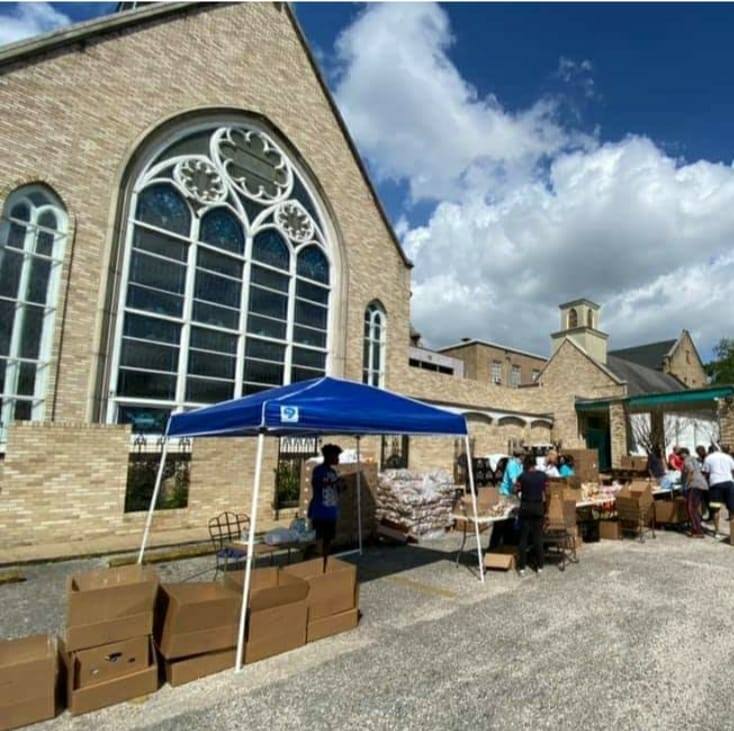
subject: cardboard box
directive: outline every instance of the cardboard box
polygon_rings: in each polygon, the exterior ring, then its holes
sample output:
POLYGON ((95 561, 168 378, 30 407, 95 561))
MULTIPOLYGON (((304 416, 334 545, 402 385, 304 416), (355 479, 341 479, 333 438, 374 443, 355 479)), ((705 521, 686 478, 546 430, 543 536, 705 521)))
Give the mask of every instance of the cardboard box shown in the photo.
MULTIPOLYGON (((250 596, 248 604, 249 614, 246 631, 245 663, 249 663, 303 646, 306 642, 307 630, 307 605, 306 600, 309 593, 309 586, 306 581, 275 567, 253 569, 250 596)), ((236 591, 241 595, 244 581, 244 571, 225 573, 225 586, 236 591)))
POLYGON ((66 671, 66 700, 71 715, 78 715, 153 693, 158 689, 158 669, 155 650, 152 639, 149 638, 147 662, 145 668, 121 677, 112 678, 84 688, 78 687, 75 682, 74 665, 74 653, 70 653, 63 646, 61 655, 66 671))
POLYGON ((58 650, 55 638, 48 635, 36 635, 12 640, 0 640, 0 730, 12 729, 53 718, 56 716, 59 705, 57 701, 59 676, 58 650))
POLYGON ((654 508, 655 522, 659 524, 679 524, 686 523, 688 519, 686 500, 680 496, 672 500, 662 499, 654 501, 654 508))
POLYGON ((359 610, 355 608, 350 610, 311 621, 309 621, 307 628, 307 642, 312 642, 356 628, 359 621, 359 610))
POLYGON ((163 657, 169 660, 177 658, 228 649, 236 645, 241 603, 241 591, 234 591, 217 582, 189 582, 185 583, 162 584, 156 616, 155 637, 157 645, 163 657))
POLYGON ((559 453, 573 457, 575 475, 580 478, 581 482, 599 482, 598 450, 594 449, 562 449, 559 453))
POLYGON ((601 540, 621 540, 622 536, 621 524, 615 520, 599 520, 599 536, 601 540))
POLYGON ((234 668, 236 661, 236 649, 227 649, 190 657, 183 658, 171 661, 164 660, 165 677, 168 683, 174 687, 182 685, 206 676, 234 668))
POLYGON ((356 609, 358 605, 357 567, 341 560, 331 557, 326 561, 326 570, 322 557, 312 560, 291 565, 282 570, 286 574, 298 577, 307 582, 309 590, 306 600, 309 624, 314 620, 356 609))
POLYGON ((67 624, 65 646, 69 653, 87 648, 151 634, 153 613, 158 585, 158 574, 150 567, 136 565, 116 568, 102 569, 70 576, 67 580, 67 624))
POLYGON ((516 565, 516 553, 514 547, 509 547, 513 550, 500 550, 484 553, 484 564, 485 568, 492 570, 508 571, 514 569, 516 565))
POLYGON ((74 687, 79 688, 84 688, 119 677, 144 670, 148 666, 149 652, 149 637, 143 636, 77 652, 73 654, 74 687))

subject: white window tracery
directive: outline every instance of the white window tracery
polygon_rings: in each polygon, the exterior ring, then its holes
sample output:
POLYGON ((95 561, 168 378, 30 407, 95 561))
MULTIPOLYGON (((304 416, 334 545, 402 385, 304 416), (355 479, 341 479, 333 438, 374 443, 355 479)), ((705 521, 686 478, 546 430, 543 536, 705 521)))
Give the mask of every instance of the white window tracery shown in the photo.
POLYGON ((44 419, 52 343, 54 318, 57 306, 59 284, 67 235, 68 219, 64 206, 46 186, 33 185, 20 188, 10 194, 4 206, 0 223, 0 443, 5 441, 6 427, 14 421, 44 419))
POLYGON ((380 303, 374 302, 368 305, 365 311, 364 326, 363 367, 363 383, 382 388, 385 384, 386 327, 386 314, 380 303))
POLYGON ((327 372, 329 309, 332 281, 329 246, 318 205, 304 179, 286 154, 264 130, 245 124, 217 125, 202 125, 170 140, 161 153, 153 156, 134 181, 130 198, 116 336, 113 350, 108 420, 133 424, 136 431, 160 431, 171 411, 234 398, 271 387, 320 376, 327 372))

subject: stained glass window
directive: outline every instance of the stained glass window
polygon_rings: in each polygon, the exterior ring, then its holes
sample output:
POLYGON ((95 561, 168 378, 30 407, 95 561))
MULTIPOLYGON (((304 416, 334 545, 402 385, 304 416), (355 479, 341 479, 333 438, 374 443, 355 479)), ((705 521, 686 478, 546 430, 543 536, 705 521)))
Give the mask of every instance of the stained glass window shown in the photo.
MULTIPOLYGON (((309 192, 310 188, 278 143, 262 130, 246 125, 216 126, 171 138, 162 153, 160 144, 134 180, 125 238, 121 300, 122 321, 114 347, 108 419, 122 423, 149 422, 159 427, 164 414, 251 393, 282 384, 323 375, 327 368, 331 271, 318 203, 309 192)), ((0 324, 0 348, 4 335, 0 324)))
POLYGON ((45 411, 46 393, 60 274, 65 245, 67 218, 63 205, 49 190, 41 186, 27 186, 10 193, 0 221, 0 443, 5 442, 7 425, 17 420, 43 420, 45 411))

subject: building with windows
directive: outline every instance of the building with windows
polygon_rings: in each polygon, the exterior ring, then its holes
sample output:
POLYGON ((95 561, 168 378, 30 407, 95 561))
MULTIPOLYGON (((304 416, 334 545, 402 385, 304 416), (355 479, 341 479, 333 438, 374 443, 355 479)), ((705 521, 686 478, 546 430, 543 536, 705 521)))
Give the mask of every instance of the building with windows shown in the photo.
MULTIPOLYGON (((550 359, 475 340, 435 352, 423 347, 410 326, 410 264, 390 226, 358 154, 289 6, 282 3, 133 3, 119 12, 0 49, 0 100, 9 113, 0 118, 0 390, 0 548, 54 542, 73 554, 98 536, 129 544, 139 536, 168 414, 328 373, 396 391, 467 414, 477 453, 506 451, 511 444, 561 441, 570 447, 585 444, 589 408, 613 434, 611 453, 616 458, 626 446, 618 399, 626 397, 627 382, 584 348, 579 328, 599 328, 579 307, 550 359)), ((223 510, 248 511, 254 460, 253 440, 201 440, 172 443, 153 535, 203 536, 208 520, 223 510)), ((298 444, 268 443, 260 511, 266 522, 297 493, 297 457, 314 453, 316 444, 306 439, 298 444)), ((363 450, 385 465, 452 468, 460 446, 436 440, 364 439, 363 450)), ((696 354, 692 342, 668 353, 662 376, 680 361, 696 354)))

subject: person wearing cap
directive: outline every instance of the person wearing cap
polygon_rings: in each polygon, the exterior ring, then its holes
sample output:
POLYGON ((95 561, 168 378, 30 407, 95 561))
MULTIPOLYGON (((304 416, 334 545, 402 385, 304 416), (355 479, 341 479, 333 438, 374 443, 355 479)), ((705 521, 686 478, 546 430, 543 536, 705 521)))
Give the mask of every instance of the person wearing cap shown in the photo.
POLYGON ((336 535, 336 526, 339 513, 339 494, 344 488, 344 484, 334 468, 339 462, 339 456, 343 450, 337 445, 333 444, 327 444, 322 447, 323 462, 314 469, 312 476, 312 497, 308 510, 308 517, 311 521, 317 539, 321 544, 322 556, 326 557, 329 553, 330 547, 336 535))

